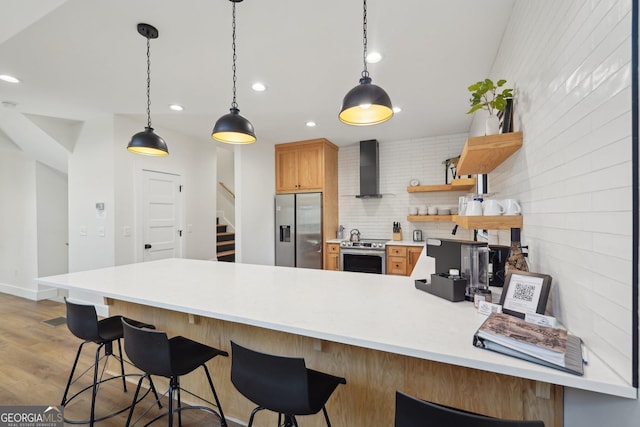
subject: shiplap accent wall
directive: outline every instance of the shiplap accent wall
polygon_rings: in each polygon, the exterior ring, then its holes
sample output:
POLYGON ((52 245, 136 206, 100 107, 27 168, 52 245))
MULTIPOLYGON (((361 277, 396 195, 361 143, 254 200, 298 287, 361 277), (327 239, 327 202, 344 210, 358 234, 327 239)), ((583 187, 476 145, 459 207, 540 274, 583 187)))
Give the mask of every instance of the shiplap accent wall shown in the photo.
POLYGON ((407 222, 408 207, 422 205, 444 207, 458 206, 458 198, 463 192, 407 193, 407 187, 412 179, 418 179, 422 185, 445 184, 445 172, 444 160, 459 155, 466 140, 466 134, 399 141, 379 141, 380 192, 384 195, 379 199, 359 199, 354 196, 359 193, 359 142, 339 148, 339 214, 340 222, 346 229, 346 238, 351 229, 356 228, 360 230, 362 238, 378 238, 391 240, 393 222, 398 221, 402 224, 404 240, 412 240, 413 229, 421 229, 425 237, 453 238, 468 239, 473 235, 469 232, 460 228, 455 236, 450 235, 455 223, 449 222, 407 222))
MULTIPOLYGON (((632 331, 632 242, 631 83, 631 1, 545 1, 517 1, 492 73, 492 78, 506 78, 516 89, 515 128, 524 132, 524 147, 489 176, 492 190, 521 200, 524 214, 523 243, 529 246, 531 270, 550 274, 553 278, 554 293, 553 314, 584 340, 591 349, 627 380, 631 379, 632 331)), ((480 128, 481 120, 475 119, 473 128, 480 128)))

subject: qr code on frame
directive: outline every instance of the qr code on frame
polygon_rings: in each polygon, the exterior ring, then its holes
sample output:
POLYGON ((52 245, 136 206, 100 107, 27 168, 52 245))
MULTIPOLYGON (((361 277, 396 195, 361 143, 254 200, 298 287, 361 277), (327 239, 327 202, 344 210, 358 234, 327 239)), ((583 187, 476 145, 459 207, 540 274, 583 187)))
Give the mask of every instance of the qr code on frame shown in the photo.
POLYGON ((514 293, 513 295, 514 299, 530 302, 532 301, 534 296, 535 290, 535 286, 527 284, 521 283, 516 283, 514 293))

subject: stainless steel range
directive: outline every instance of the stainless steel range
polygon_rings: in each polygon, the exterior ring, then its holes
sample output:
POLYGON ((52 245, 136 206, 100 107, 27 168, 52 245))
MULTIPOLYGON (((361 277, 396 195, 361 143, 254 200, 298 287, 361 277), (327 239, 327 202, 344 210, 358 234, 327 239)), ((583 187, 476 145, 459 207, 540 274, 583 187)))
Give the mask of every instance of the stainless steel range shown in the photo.
POLYGON ((382 274, 386 274, 386 265, 385 256, 387 239, 361 239, 358 241, 345 241, 341 242, 340 257, 340 267, 342 271, 347 271, 371 273, 382 274))

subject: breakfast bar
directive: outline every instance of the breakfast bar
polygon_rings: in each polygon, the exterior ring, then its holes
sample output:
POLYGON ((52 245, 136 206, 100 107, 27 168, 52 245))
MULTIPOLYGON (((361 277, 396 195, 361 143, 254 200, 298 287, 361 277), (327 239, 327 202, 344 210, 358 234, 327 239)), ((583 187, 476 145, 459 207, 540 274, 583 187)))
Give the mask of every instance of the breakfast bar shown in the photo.
MULTIPOLYGON (((636 389, 619 377, 593 353, 582 377, 477 348, 472 345, 473 335, 485 318, 468 302, 453 303, 415 289, 413 279, 407 277, 182 259, 166 259, 35 279, 39 285, 93 294, 102 297, 110 307, 110 315, 120 314, 151 323, 171 336, 180 334, 228 351, 232 340, 259 351, 305 358, 308 367, 345 377, 348 385, 339 388, 327 404, 334 424, 358 427, 393 425, 394 393, 398 390, 434 402, 501 418, 543 420, 546 426, 563 426, 563 386, 630 398, 636 398, 636 389)), ((222 403, 227 417, 247 422, 252 405, 235 390, 229 379, 230 362, 229 358, 215 361, 212 367, 222 403)), ((320 416, 305 418, 305 425, 320 426, 325 421, 320 416)), ((201 385, 184 383, 198 391, 201 385)))

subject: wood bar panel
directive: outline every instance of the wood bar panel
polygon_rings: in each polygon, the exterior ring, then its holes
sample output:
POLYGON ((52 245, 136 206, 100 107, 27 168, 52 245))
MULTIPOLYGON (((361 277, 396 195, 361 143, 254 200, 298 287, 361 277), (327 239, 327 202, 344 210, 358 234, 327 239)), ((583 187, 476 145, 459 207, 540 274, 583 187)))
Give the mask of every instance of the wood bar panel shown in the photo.
MULTIPOLYGON (((205 317, 200 317, 198 322, 190 323, 188 314, 115 300, 112 303, 112 314, 120 314, 155 324, 158 329, 167 331, 169 336, 182 335, 230 352, 230 339, 261 352, 304 357, 308 367, 344 377, 348 384, 341 385, 330 399, 327 406, 333 424, 337 426, 364 427, 393 425, 395 398, 395 391, 399 390, 420 398, 492 416, 511 419, 542 419, 547 427, 562 427, 563 387, 530 380, 349 345, 292 334, 205 317)), ((246 422, 254 405, 238 393, 230 382, 231 358, 216 357, 209 364, 225 413, 228 417, 246 422)), ((182 379, 182 384, 198 393, 206 393, 206 381, 200 370, 182 379)), ((304 425, 309 427, 324 426, 322 414, 304 417, 304 425)), ((264 411, 257 416, 256 423, 263 426, 275 422, 275 416, 264 411)))

